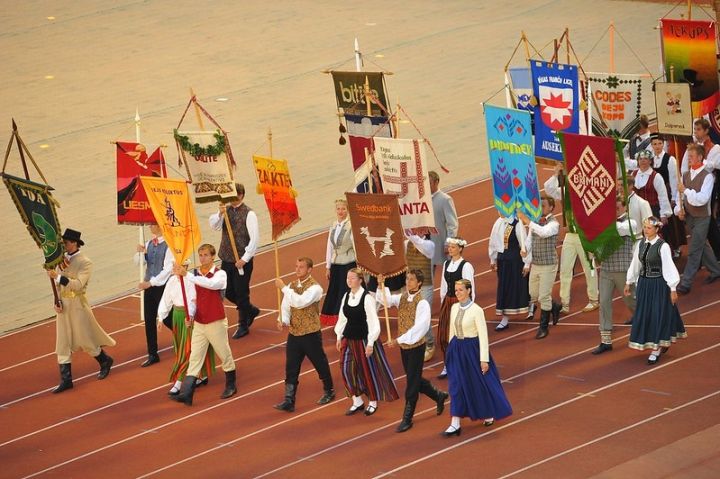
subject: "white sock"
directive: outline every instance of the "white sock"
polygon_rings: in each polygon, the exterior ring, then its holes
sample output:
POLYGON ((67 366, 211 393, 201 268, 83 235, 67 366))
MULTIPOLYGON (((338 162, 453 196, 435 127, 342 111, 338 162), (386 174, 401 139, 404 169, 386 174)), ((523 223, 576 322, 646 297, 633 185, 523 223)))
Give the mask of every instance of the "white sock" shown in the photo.
POLYGON ((361 396, 352 396, 353 403, 353 407, 357 408, 358 407, 363 405, 364 404, 363 400, 361 396))
POLYGON ((503 315, 499 325, 502 326, 508 325, 509 319, 507 316, 503 315))
POLYGON ((454 416, 452 416, 450 425, 447 429, 446 432, 453 432, 458 429, 460 428, 460 417, 454 416))
POLYGON ((369 401, 368 406, 371 407, 375 408, 376 410, 377 406, 377 401, 369 401))
POLYGON ((447 374, 447 370, 445 366, 444 366, 442 371, 441 374, 445 375, 447 374))
POLYGON ((179 391, 181 387, 182 383, 181 381, 175 381, 174 385, 172 386, 171 391, 179 391))

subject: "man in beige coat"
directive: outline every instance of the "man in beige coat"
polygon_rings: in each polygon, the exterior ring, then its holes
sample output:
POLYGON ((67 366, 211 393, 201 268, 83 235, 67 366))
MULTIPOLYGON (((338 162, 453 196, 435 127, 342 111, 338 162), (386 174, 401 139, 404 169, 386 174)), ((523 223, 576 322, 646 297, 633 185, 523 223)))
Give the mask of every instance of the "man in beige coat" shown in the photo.
POLYGON ((102 350, 102 346, 113 346, 117 343, 101 328, 94 316, 86 297, 87 284, 90 278, 92 263, 79 249, 85 244, 81 239, 81 232, 67 228, 62 236, 66 251, 64 263, 57 269, 47 271, 48 276, 59 285, 59 292, 63 306, 54 306, 57 313, 56 322, 56 350, 60 371, 60 384, 52 393, 59 393, 73 387, 71 368, 71 355, 73 351, 83 350, 95 358, 100 365, 99 379, 104 379, 109 373, 114 360, 102 350))

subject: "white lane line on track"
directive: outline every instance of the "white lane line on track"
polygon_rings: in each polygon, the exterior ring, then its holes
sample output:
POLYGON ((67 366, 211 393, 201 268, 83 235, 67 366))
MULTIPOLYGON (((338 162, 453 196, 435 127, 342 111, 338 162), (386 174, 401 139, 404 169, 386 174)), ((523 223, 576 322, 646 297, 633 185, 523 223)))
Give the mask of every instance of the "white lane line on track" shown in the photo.
POLYGON ((720 342, 674 360, 665 363, 647 370, 609 384, 595 389, 589 392, 562 402, 496 428, 492 430, 454 444, 448 447, 439 450, 376 476, 375 479, 389 476, 397 472, 470 443, 489 435, 545 414, 578 401, 587 397, 593 396, 601 392, 630 381, 652 373, 685 360, 720 347, 720 342))

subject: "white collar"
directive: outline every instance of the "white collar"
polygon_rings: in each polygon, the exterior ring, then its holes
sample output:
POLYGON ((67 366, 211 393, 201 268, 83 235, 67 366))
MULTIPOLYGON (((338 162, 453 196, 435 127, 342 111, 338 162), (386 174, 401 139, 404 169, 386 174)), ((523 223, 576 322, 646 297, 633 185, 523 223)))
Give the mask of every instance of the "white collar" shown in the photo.
POLYGON ((645 242, 647 243, 651 243, 649 244, 653 245, 660 239, 659 235, 656 235, 652 240, 648 240, 646 237, 645 242))
POLYGON ((470 301, 467 305, 463 306, 463 305, 459 303, 458 302, 460 309, 466 310, 471 307, 474 303, 473 301, 470 301))

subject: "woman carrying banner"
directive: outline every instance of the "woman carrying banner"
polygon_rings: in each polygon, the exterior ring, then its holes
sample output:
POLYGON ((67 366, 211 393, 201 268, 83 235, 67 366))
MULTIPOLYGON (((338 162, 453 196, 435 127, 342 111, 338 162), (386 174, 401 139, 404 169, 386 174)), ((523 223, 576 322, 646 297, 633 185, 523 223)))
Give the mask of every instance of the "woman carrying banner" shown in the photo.
POLYGON ((657 235, 662 223, 656 217, 652 216, 643 222, 644 239, 637 242, 634 248, 633 257, 627 274, 624 292, 626 296, 631 294, 631 284, 637 283, 636 290, 637 305, 633 317, 628 347, 639 350, 652 349, 647 361, 650 366, 656 364, 661 356, 677 338, 685 338, 687 335, 677 307, 677 295, 676 288, 680 280, 680 276, 673 262, 670 247, 657 235))
POLYGON ((523 224, 513 217, 507 218, 501 215, 494 224, 490 235, 488 249, 491 269, 497 272, 498 282, 496 300, 496 316, 501 316, 501 322, 495 327, 496 331, 503 331, 509 327, 509 320, 508 315, 524 314, 529 312, 529 289, 528 276, 530 269, 530 257, 523 251, 527 235, 523 224))
POLYGON ((511 415, 512 410, 501 384, 499 374, 489 350, 488 334, 483 310, 471 299, 472 285, 468 279, 461 279, 454 283, 455 295, 458 302, 451 308, 450 340, 446 355, 446 361, 448 372, 448 388, 450 400, 451 425, 440 434, 445 437, 459 436, 461 432, 460 417, 468 417, 474 420, 483 419, 484 426, 491 426, 496 419, 501 419, 511 415))
MULTIPOLYGON (((472 265, 463 259, 462 252, 467 243, 466 241, 458 237, 447 238, 446 242, 448 253, 450 259, 444 262, 441 278, 440 293, 441 306, 439 314, 437 343, 439 343, 443 356, 444 361, 448 345, 449 339, 449 326, 451 306, 457 302, 453 285, 460 279, 466 279, 470 281, 472 298, 474 302, 474 269, 472 265)), ((445 366, 438 378, 443 379, 448 376, 445 366)))
MULTIPOLYGON (((158 307, 157 318, 158 326, 172 312, 172 323, 173 345, 175 353, 175 360, 170 375, 170 381, 175 383, 168 393, 172 396, 179 394, 182 381, 186 376, 190 358, 192 330, 186 326, 186 319, 195 317, 196 310, 196 294, 195 285, 189 281, 183 281, 185 292, 184 299, 179 276, 172 275, 166 285, 158 307), (185 304, 187 304, 189 315, 185 313, 185 304)), ((202 366, 200 374, 196 381, 196 386, 208 384, 208 376, 214 372, 215 366, 215 353, 210 344, 202 366)), ((189 259, 182 264, 183 271, 188 271, 189 259)))
POLYGON ((348 289, 346 282, 347 272, 357 266, 351 226, 348 216, 348 203, 344 198, 340 198, 335 201, 335 209, 337 220, 330 229, 328 237, 326 253, 326 276, 329 282, 326 296, 322 306, 320 320, 323 325, 336 325, 343 295, 347 293, 348 289))
POLYGON ((391 401, 399 398, 390 367, 379 339, 380 333, 380 324, 377 314, 376 300, 365 290, 362 271, 356 267, 347 272, 347 284, 349 291, 343 297, 337 323, 334 330, 337 336, 336 348, 341 354, 340 362, 342 377, 348 394, 352 396, 352 404, 345 414, 352 415, 361 410, 365 409, 364 415, 370 416, 376 412, 378 400, 391 401), (369 401, 366 408, 362 395, 366 395, 369 401))

